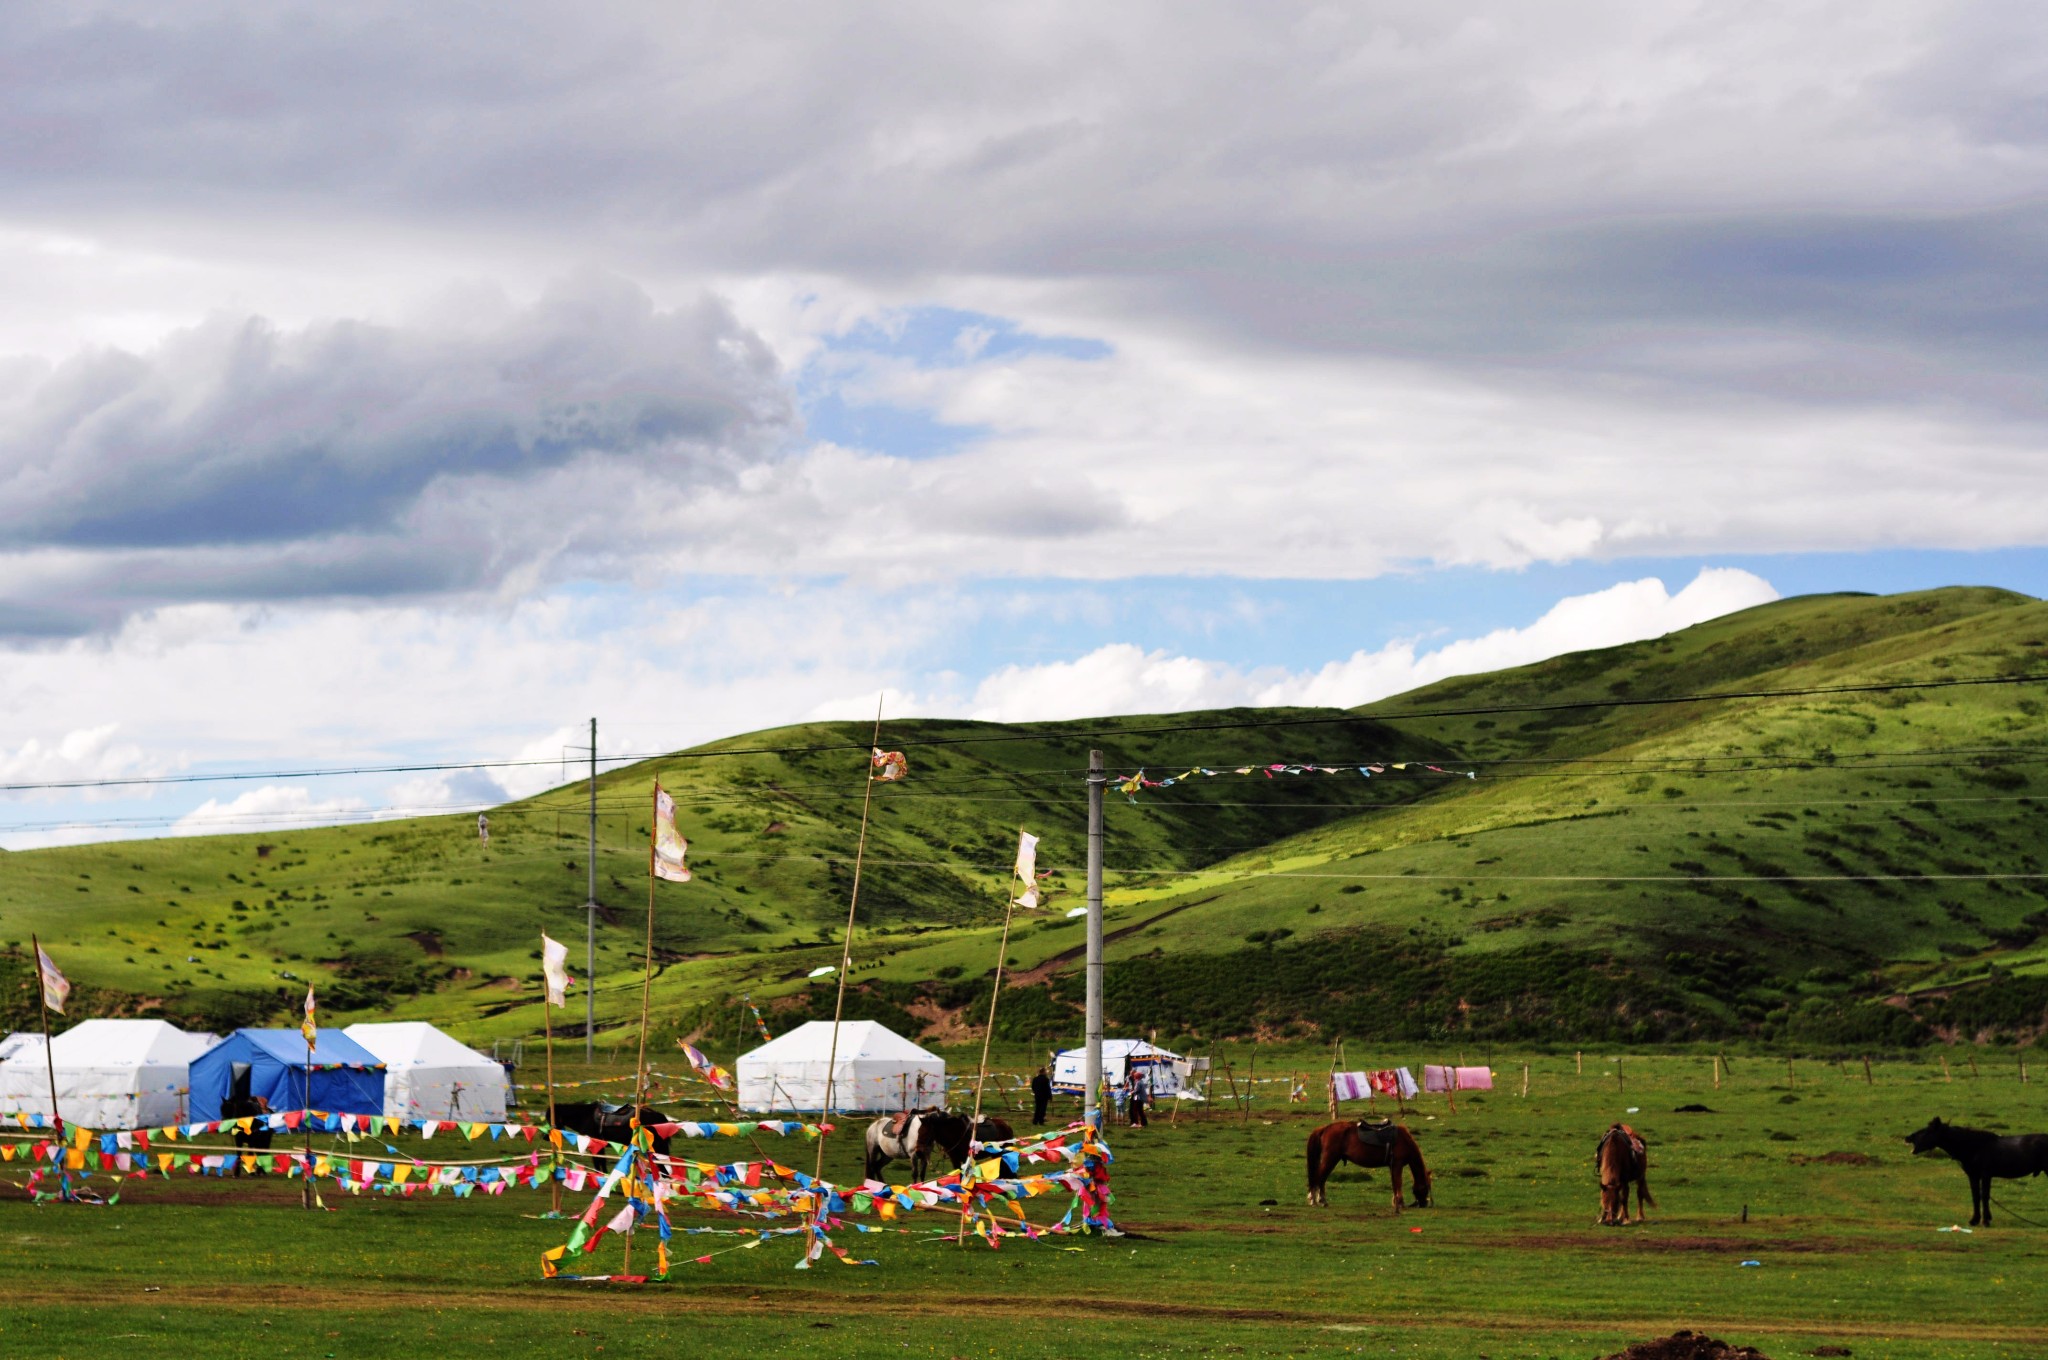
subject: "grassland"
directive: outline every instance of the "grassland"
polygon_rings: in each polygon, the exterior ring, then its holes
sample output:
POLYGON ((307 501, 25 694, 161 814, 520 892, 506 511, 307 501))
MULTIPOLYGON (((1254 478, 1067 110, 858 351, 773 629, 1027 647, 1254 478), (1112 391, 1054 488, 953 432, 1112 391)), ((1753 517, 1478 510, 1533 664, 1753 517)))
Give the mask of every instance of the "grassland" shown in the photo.
MULTIPOLYGON (((1531 1056, 1531 1095, 1520 1097, 1521 1054, 1491 1054, 1503 1089, 1446 1103, 1430 1096, 1409 1116, 1437 1178, 1436 1208, 1392 1215, 1382 1173, 1340 1172, 1327 1210, 1302 1205, 1301 1144, 1322 1111, 1276 1103, 1115 1134, 1117 1215, 1133 1237, 1010 1243, 997 1253, 904 1235, 852 1238, 880 1267, 795 1272, 789 1245, 735 1251, 733 1238, 700 1238, 712 1261, 679 1266, 674 1284, 637 1289, 541 1283, 535 1262, 564 1226, 534 1218, 547 1197, 523 1190, 495 1200, 339 1198, 332 1214, 302 1213, 293 1185, 244 1181, 133 1181, 113 1210, 0 1201, 0 1351, 43 1356, 494 1356, 758 1352, 871 1356, 1305 1355, 1587 1357, 1684 1326, 1759 1347, 1779 1360, 1828 1344, 1894 1360, 2037 1354, 2048 1317, 2036 1287, 2048 1260, 2048 1223, 2048 1182, 1999 1183, 2000 1224, 1971 1234, 1937 1231, 1967 1219, 1965 1178, 1946 1160, 1914 1161, 1897 1138, 1933 1114, 1997 1128, 2048 1128, 2048 1094, 2018 1080, 2015 1059, 1956 1065, 1950 1082, 1934 1062, 1878 1063, 1867 1086, 1860 1066, 1738 1058, 1716 1090, 1707 1057, 1608 1052, 1531 1056), (1590 1152, 1599 1129, 1624 1118, 1648 1136, 1657 1207, 1641 1227, 1596 1229, 1590 1152)), ((1265 1047, 1260 1071, 1314 1066, 1323 1054, 1265 1047)), ((827 1175, 858 1178, 852 1139, 833 1139, 827 1175)), ((1251 1052, 1225 1047, 1217 1055, 1242 1076, 1251 1052)), ((1381 1048, 1364 1061, 1415 1061, 1409 1052, 1381 1048)))
MULTIPOLYGON (((891 723, 884 740, 911 753, 911 780, 879 790, 854 953, 855 1013, 956 1040, 985 996, 1016 827, 1040 833, 1054 909, 1021 924, 1008 952, 1022 984, 1005 1000, 999 1035, 1038 1040, 1075 1034, 1080 926, 1062 913, 1079 900, 1084 752, 1097 745, 1119 773, 1293 762, 1430 761, 1481 777, 1218 776, 1110 800, 1111 1021, 1199 1046, 1236 1036, 1502 1043, 1746 1043, 1879 1053, 1937 1039, 2034 1042, 2048 1023, 2048 906, 2037 787, 2048 721, 2039 683, 1778 697, 1763 693, 2048 673, 2048 605, 2002 591, 1957 589, 1893 597, 1829 596, 1779 602, 1649 642, 1439 684, 1357 714, 1301 710, 1210 713, 1012 728, 953 722, 891 723)), ((477 1042, 537 1033, 537 934, 580 937, 585 870, 582 790, 574 786, 494 811, 488 852, 466 818, 69 848, 0 856, 0 998, 17 1024, 31 999, 19 946, 34 929, 63 953, 88 1013, 158 1013, 214 1027, 282 1018, 309 976, 342 1015, 431 1019, 477 1042)), ((832 961, 850 882, 865 732, 826 723, 755 734, 609 773, 600 782, 599 1026, 616 1042, 637 1011, 648 789, 656 776, 678 794, 699 880, 662 890, 657 923, 657 1025, 667 1033, 742 1036, 741 992, 790 1017, 817 1013, 825 992, 803 975, 832 961)))

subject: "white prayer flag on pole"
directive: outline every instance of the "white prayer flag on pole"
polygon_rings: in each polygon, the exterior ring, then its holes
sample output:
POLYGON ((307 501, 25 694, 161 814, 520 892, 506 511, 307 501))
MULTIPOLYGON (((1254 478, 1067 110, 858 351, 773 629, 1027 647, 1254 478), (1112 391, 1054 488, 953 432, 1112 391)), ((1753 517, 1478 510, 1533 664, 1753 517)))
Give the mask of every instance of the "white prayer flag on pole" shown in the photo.
POLYGON ((542 959, 547 995, 547 1004, 557 1007, 566 1007, 566 993, 573 980, 567 970, 568 947, 544 934, 542 959))
POLYGON ((44 949, 38 946, 37 955, 44 1005, 51 1011, 61 1015, 64 1011, 64 1005, 72 986, 44 949))
POLYGON ((691 876, 686 864, 687 844, 675 826, 675 805, 671 796, 657 784, 655 794, 656 806, 653 833, 652 863, 654 877, 674 882, 690 882, 691 876))
POLYGON ((487 814, 479 812, 477 820, 477 827, 481 843, 487 847, 489 840, 489 820, 487 814))
POLYGON ((1021 830, 1013 873, 1025 885, 1022 895, 1014 899, 1015 905, 1028 909, 1035 909, 1040 905, 1037 892, 1036 853, 1039 838, 1021 830))

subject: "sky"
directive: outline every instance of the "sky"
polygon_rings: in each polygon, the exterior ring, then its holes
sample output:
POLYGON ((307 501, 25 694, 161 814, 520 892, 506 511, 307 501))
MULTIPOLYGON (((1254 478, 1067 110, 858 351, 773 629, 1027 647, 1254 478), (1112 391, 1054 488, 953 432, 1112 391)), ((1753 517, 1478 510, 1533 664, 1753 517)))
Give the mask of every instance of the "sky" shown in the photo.
MULTIPOLYGON (((2047 594, 2048 29, 2010 3, 1752 3, 922 5, 90 3, 20 0, 0 20, 0 785, 379 764, 561 759, 597 716, 601 754, 642 753, 816 717, 955 715, 1017 721, 1240 704, 1363 704, 1436 679, 1654 635, 1792 594, 1988 584, 2047 594)), ((469 808, 557 783, 560 764, 424 774, 0 792, 0 848, 469 808)))

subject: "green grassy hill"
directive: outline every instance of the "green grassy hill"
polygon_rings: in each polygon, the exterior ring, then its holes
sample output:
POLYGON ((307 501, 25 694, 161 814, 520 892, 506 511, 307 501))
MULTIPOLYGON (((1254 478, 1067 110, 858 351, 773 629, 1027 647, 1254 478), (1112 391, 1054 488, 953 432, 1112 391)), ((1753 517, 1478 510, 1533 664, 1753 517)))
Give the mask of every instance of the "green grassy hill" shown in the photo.
MULTIPOLYGON (((2048 605, 1999 590, 1956 589, 1893 597, 1829 596, 1783 601, 1649 642, 1438 684, 1354 714, 1262 710, 1010 727, 954 722, 890 723, 884 741, 910 753, 912 778, 877 790, 856 942, 856 1012, 957 1039, 987 986, 1017 827, 1042 835, 1052 911, 1020 920, 1008 954, 1023 974, 998 1026, 1009 1039, 1077 1033, 1081 877, 1085 752, 1098 745, 1118 773, 1295 762, 1424 761, 1477 772, 1473 781, 1423 774, 1206 777, 1109 801, 1110 1012, 1116 1023, 1174 1035, 1676 1040, 1741 1036, 1843 1046, 2037 1034, 2048 1011, 2048 881, 2034 879, 2043 816, 2032 786, 2048 743, 2041 685, 2022 684, 1809 697, 1645 702, 1674 696, 2048 673, 2048 605)), ((536 1034, 539 932, 571 942, 580 976, 585 864, 584 790, 573 786, 494 811, 488 852, 465 816, 250 836, 124 842, 0 856, 0 992, 16 1025, 33 1005, 22 950, 32 929, 54 944, 80 987, 80 1013, 161 1013, 214 1026, 282 1019, 312 977, 334 1010, 437 1021, 475 1040, 536 1034)), ((659 1028, 736 1035, 743 990, 793 1016, 830 1008, 830 989, 803 974, 837 958, 863 786, 864 728, 818 723, 747 735, 601 777, 599 1023, 616 1031, 637 1014, 651 780, 676 793, 699 880, 659 888, 656 935, 659 1028)))

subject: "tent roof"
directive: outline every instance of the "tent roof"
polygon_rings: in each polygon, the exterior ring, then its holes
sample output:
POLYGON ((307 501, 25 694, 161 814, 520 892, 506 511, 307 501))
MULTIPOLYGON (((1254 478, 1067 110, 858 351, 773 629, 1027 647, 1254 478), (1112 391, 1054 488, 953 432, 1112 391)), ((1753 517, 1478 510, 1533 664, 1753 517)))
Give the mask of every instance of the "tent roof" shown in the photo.
POLYGON ((206 1040, 188 1034, 165 1021, 153 1019, 87 1019, 52 1039, 51 1056, 56 1066, 121 1066, 148 1063, 187 1064, 210 1046, 206 1040))
POLYGON ((446 1067, 482 1065, 498 1070, 499 1064, 495 1060, 467 1046, 427 1022, 391 1022, 387 1023, 359 1023, 347 1027, 343 1033, 390 1066, 415 1065, 446 1067))
MULTIPOLYGON (((295 1029, 245 1029, 236 1030, 222 1042, 222 1046, 244 1041, 286 1066, 303 1066, 306 1061, 306 1046, 302 1033, 295 1029)), ((335 1064, 382 1070, 386 1064, 340 1029, 319 1028, 316 1035, 316 1043, 312 1059, 315 1065, 335 1064)))
MULTIPOLYGON (((1104 1058, 1158 1057, 1168 1059, 1178 1058, 1183 1056, 1142 1040, 1132 1039, 1103 1039, 1102 1048, 1104 1058)), ((1076 1048, 1061 1051, 1060 1057, 1085 1056, 1086 1048, 1076 1048)))
POLYGON ((17 1055, 30 1053, 40 1054, 44 1041, 41 1033, 26 1031, 9 1032, 0 1042, 0 1062, 17 1055))
MULTIPOLYGON (((940 1058, 876 1021, 840 1021, 837 1051, 839 1060, 872 1059, 942 1063, 940 1058)), ((832 1050, 833 1021, 810 1021, 767 1043, 740 1056, 739 1061, 825 1061, 832 1050)))

